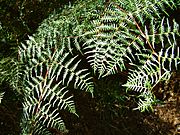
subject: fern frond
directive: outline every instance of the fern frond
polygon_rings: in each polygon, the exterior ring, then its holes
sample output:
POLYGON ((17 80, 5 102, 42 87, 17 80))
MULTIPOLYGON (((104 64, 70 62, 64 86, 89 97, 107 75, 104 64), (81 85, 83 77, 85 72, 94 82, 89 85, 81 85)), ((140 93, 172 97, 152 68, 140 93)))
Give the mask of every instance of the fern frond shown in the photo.
POLYGON ((90 74, 87 69, 76 70, 80 62, 81 61, 76 58, 79 56, 73 56, 75 57, 69 56, 72 55, 68 53, 64 53, 63 56, 58 56, 59 54, 58 50, 53 56, 55 56, 56 57, 51 57, 51 60, 52 62, 48 68, 49 75, 51 76, 55 74, 57 81, 62 75, 62 81, 63 85, 67 85, 68 86, 71 81, 75 80, 74 87, 75 88, 80 88, 80 89, 88 91, 92 93, 93 91, 93 84, 92 79, 90 75, 90 74), (71 58, 69 59, 68 57, 73 57, 71 58), (76 59, 78 61, 75 63, 76 59))
POLYGON ((22 81, 23 73, 22 75, 23 71, 23 65, 17 61, 17 60, 13 58, 7 57, 8 58, 3 58, 0 62, 0 83, 7 82, 8 82, 9 85, 20 94, 21 93, 22 81))
POLYGON ((162 11, 167 14, 168 14, 166 10, 168 6, 169 7, 173 9, 176 7, 176 6, 173 0, 168 0, 170 1, 164 0, 125 0, 121 1, 118 1, 118 5, 119 4, 121 8, 120 9, 125 11, 129 16, 132 16, 136 18, 143 24, 144 24, 144 19, 147 19, 153 17, 160 17, 161 12, 159 11, 162 11))
POLYGON ((49 78, 50 77, 55 76, 55 80, 58 81, 62 79, 63 85, 67 85, 74 80, 76 80, 74 87, 77 88, 88 91, 92 93, 93 91, 93 83, 90 74, 87 69, 83 69, 79 70, 77 68, 80 62, 80 60, 78 60, 78 56, 73 56, 72 54, 64 52, 64 50, 62 49, 57 49, 55 50, 50 48, 46 49, 42 47, 33 39, 34 41, 30 41, 28 42, 28 46, 27 48, 24 44, 19 50, 20 55, 21 53, 21 57, 20 59, 23 63, 27 64, 26 73, 27 75, 31 75, 34 73, 37 75, 43 75, 47 73, 49 78))
MULTIPOLYGON (((65 88, 58 88, 62 85, 68 86, 72 82, 74 82, 74 88, 78 88, 84 90, 92 92, 94 87, 91 76, 87 69, 79 69, 79 64, 81 61, 79 60, 77 55, 75 56, 70 53, 66 52, 63 48, 57 49, 59 48, 51 48, 51 46, 46 46, 37 42, 39 41, 32 37, 30 37, 26 44, 22 44, 19 48, 20 61, 25 65, 24 74, 25 72, 24 79, 24 102, 23 106, 24 110, 24 118, 27 122, 29 121, 34 122, 28 124, 32 129, 35 133, 38 121, 41 121, 43 125, 46 125, 46 128, 52 127, 61 130, 65 129, 64 123, 60 117, 59 111, 66 108, 70 112, 76 114, 74 103, 71 99, 73 97, 68 95, 68 91, 64 91, 65 88)), ((26 125, 25 123, 21 125, 26 125)))
POLYGON ((86 56, 87 54, 87 59, 94 71, 94 73, 98 73, 99 77, 108 75, 116 73, 120 68, 120 72, 125 69, 124 63, 125 61, 125 57, 130 61, 138 59, 139 55, 134 56, 135 53, 142 54, 144 49, 145 51, 149 46, 151 49, 151 51, 154 51, 155 44, 160 41, 163 48, 164 40, 164 35, 170 46, 173 43, 175 43, 175 36, 178 32, 178 26, 175 22, 173 30, 170 28, 169 21, 164 22, 164 19, 161 20, 160 27, 156 28, 156 26, 159 26, 157 19, 160 15, 161 11, 165 12, 165 7, 166 5, 172 8, 176 7, 175 6, 173 1, 157 0, 148 1, 144 0, 139 1, 137 0, 129 0, 127 1, 119 1, 116 3, 110 3, 103 13, 102 17, 92 21, 94 28, 90 31, 85 33, 84 36, 88 36, 92 38, 87 39, 83 47, 86 56), (151 25, 148 27, 146 27, 144 21, 151 18, 151 25), (149 34, 152 32, 154 34, 149 34), (166 27, 166 30, 163 29, 166 27))
POLYGON ((169 19, 162 18, 162 20, 160 21, 155 20, 155 18, 152 18, 151 21, 150 30, 147 29, 147 27, 145 27, 145 34, 146 38, 150 44, 151 44, 154 49, 157 48, 157 45, 161 44, 162 48, 166 48, 168 46, 172 46, 175 42, 176 44, 176 36, 180 35, 179 34, 179 26, 174 20, 172 25, 170 25, 170 23, 169 19), (173 25, 173 29, 172 27, 173 25))
POLYGON ((80 52, 81 52, 81 46, 79 43, 85 40, 81 35, 90 27, 91 27, 91 23, 88 22, 93 18, 97 18, 98 14, 97 15, 98 10, 103 10, 103 1, 87 0, 83 0, 85 1, 79 1, 75 2, 75 4, 67 6, 65 6, 59 11, 61 12, 55 12, 42 22, 38 29, 37 33, 33 35, 36 39, 37 42, 54 48, 60 48, 72 53, 75 48, 80 52), (94 5, 91 4, 94 3, 94 5))
POLYGON ((40 122, 36 124, 36 127, 33 127, 33 123, 34 125, 33 121, 27 121, 27 119, 26 118, 22 118, 21 127, 23 127, 21 131, 21 135, 33 134, 40 135, 45 135, 43 134, 47 135, 51 135, 53 134, 49 131, 48 130, 45 125, 44 125, 39 121, 40 122), (33 129, 35 130, 32 130, 33 129))
MULTIPOLYGON (((143 27, 144 23, 140 26, 137 21, 145 22, 143 21, 148 18, 152 18, 153 16, 152 12, 159 14, 160 7, 164 9, 164 5, 170 5, 172 1, 168 3, 168 2, 158 0, 154 1, 144 1, 130 0, 128 1, 119 1, 116 3, 110 3, 106 9, 103 13, 102 17, 97 19, 98 20, 93 20, 94 29, 90 31, 85 33, 84 36, 88 35, 92 37, 88 39, 84 45, 85 55, 87 55, 87 59, 94 71, 99 73, 99 77, 103 75, 117 72, 117 69, 120 68, 122 72, 124 65, 124 60, 123 56, 126 56, 130 54, 132 58, 128 57, 131 62, 134 57, 132 53, 132 49, 138 51, 140 54, 142 49, 145 49, 145 40, 147 40, 147 37, 141 27, 143 27), (118 58, 121 60, 116 60, 118 55, 118 58), (123 55, 119 55, 122 52, 123 55), (111 70, 109 73, 109 69, 111 70), (139 15, 141 16, 136 16, 139 15)), ((146 32, 147 34, 147 29, 146 32)))
POLYGON ((180 61, 180 49, 179 47, 175 45, 175 42, 173 45, 168 47, 168 48, 164 50, 165 49, 161 49, 161 51, 159 53, 159 58, 161 62, 162 66, 162 69, 165 71, 170 71, 177 70, 179 69, 180 61))
POLYGON ((74 102, 71 100, 72 96, 65 97, 69 91, 65 90, 65 87, 60 88, 61 81, 57 84, 53 84, 53 82, 54 78, 51 78, 47 79, 40 76, 36 76, 29 79, 33 81, 29 82, 29 80, 26 85, 24 102, 23 105, 23 110, 24 118, 28 121, 33 121, 32 130, 35 130, 37 125, 40 123, 43 125, 47 125, 44 127, 48 128, 51 127, 56 128, 59 130, 65 130, 65 126, 63 121, 60 116, 59 111, 63 109, 67 109, 69 112, 74 113, 76 112, 74 102))
MULTIPOLYGON (((123 86, 127 87, 129 89, 139 92, 147 92, 153 88, 155 84, 161 80, 163 76, 163 74, 161 70, 160 64, 157 58, 157 57, 152 56, 154 57, 150 60, 148 60, 143 64, 145 65, 138 67, 137 65, 137 70, 131 70, 129 75, 128 78, 128 82, 124 85, 123 86)), ((170 72, 166 72, 167 75, 170 72)))
POLYGON ((134 110, 140 110, 142 112, 149 111, 153 111, 153 105, 157 104, 156 103, 156 99, 154 95, 152 93, 148 92, 149 93, 143 93, 137 97, 139 98, 138 107, 133 109, 134 110))
POLYGON ((5 92, 0 92, 0 105, 1 103, 1 102, 3 98, 5 92))
POLYGON ((59 130, 65 130, 65 126, 63 121, 60 116, 60 111, 65 109, 74 114, 76 114, 75 106, 72 97, 66 87, 72 86, 76 89, 86 90, 92 93, 94 88, 90 70, 84 67, 84 56, 94 72, 98 74, 99 78, 103 77, 123 71, 130 62, 134 67, 130 70, 127 83, 123 85, 129 89, 143 93, 144 100, 140 100, 138 109, 142 110, 151 108, 151 105, 154 101, 151 92, 158 82, 169 79, 174 68, 179 70, 179 48, 177 45, 176 40, 179 35, 179 29, 177 23, 172 24, 169 20, 162 16, 162 12, 166 13, 166 7, 175 8, 174 0, 115 0, 104 6, 103 0, 98 1, 92 0, 82 0, 77 3, 63 9, 60 13, 56 13, 45 19, 33 36, 30 36, 26 43, 22 44, 19 48, 19 61, 23 66, 23 70, 22 81, 24 98, 23 109, 23 117, 22 126, 24 129, 23 133, 40 134, 50 134, 46 128, 56 128, 59 130))
POLYGON ((40 122, 38 123, 37 124, 34 130, 33 134, 38 135, 52 135, 52 133, 40 122))
POLYGON ((87 55, 87 60, 94 71, 94 73, 98 73, 99 77, 111 74, 114 74, 119 68, 121 71, 125 69, 123 58, 122 58, 124 53, 125 55, 126 50, 125 46, 121 45, 119 45, 120 41, 118 40, 119 30, 119 25, 118 21, 120 20, 120 17, 117 11, 110 8, 109 7, 101 18, 93 21, 94 29, 85 33, 83 36, 85 36, 92 37, 87 39, 83 46, 83 50, 86 52, 83 54, 87 55))
POLYGON ((122 54, 124 53, 125 49, 123 46, 118 46, 118 45, 114 40, 113 42, 105 41, 101 42, 103 41, 96 39, 98 40, 93 41, 94 43, 87 44, 87 47, 83 47, 85 48, 83 49, 87 51, 83 54, 87 55, 87 59, 94 71, 95 74, 97 70, 98 71, 99 77, 104 76, 102 75, 112 74, 116 72, 116 69, 120 68, 122 70, 125 68, 123 59, 122 58, 122 54), (108 70, 108 73, 107 72, 108 70))
POLYGON ((153 87, 160 81, 169 79, 171 75, 172 69, 176 69, 175 70, 179 69, 180 60, 179 49, 174 43, 173 45, 168 48, 164 51, 164 49, 160 49, 162 50, 158 53, 157 53, 150 55, 141 54, 146 59, 141 62, 143 62, 143 66, 137 67, 137 70, 131 70, 130 75, 128 79, 128 81, 124 86, 129 88, 130 89, 140 92, 145 91, 152 90, 153 87))

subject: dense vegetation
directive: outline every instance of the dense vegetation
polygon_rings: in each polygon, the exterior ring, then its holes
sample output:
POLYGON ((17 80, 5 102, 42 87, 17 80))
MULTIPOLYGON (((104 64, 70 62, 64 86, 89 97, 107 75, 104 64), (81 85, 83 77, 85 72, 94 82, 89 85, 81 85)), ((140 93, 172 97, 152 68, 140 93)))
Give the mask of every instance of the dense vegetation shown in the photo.
MULTIPOLYGON (((179 45, 179 25, 178 18, 172 12, 178 11, 179 1, 155 0, 115 0, 109 1, 97 0, 81 0, 74 2, 70 2, 59 6, 50 2, 36 1, 35 4, 50 4, 42 10, 48 10, 40 15, 42 20, 38 20, 38 15, 33 18, 33 16, 26 16, 35 10, 26 7, 31 3, 25 1, 21 2, 10 3, 18 8, 18 15, 8 22, 2 20, 1 25, 0 80, 2 88, 0 94, 0 101, 7 100, 2 97, 8 93, 4 88, 11 89, 10 91, 15 94, 7 98, 12 98, 20 103, 19 107, 21 112, 20 120, 21 134, 52 134, 52 131, 67 133, 66 123, 61 117, 69 116, 71 117, 81 117, 76 110, 76 106, 83 103, 83 98, 77 96, 83 90, 90 93, 85 96, 87 100, 95 98, 98 103, 98 110, 108 108, 113 117, 123 114, 122 110, 133 106, 133 110, 148 111, 153 111, 153 106, 161 103, 164 98, 158 98, 162 89, 166 92, 165 86, 160 86, 173 78, 173 75, 179 73, 180 54, 179 45), (114 104, 121 109, 115 109, 112 105, 114 104), (134 100, 129 103, 129 99, 134 100), (68 113, 75 114, 70 116, 68 113), (31 9, 31 12, 25 9, 31 9), (50 12, 55 8, 54 12, 50 12), (56 8, 62 7, 57 10, 56 8)), ((6 1, 2 1, 2 13, 6 13, 10 16, 11 11, 6 11, 7 7, 12 8, 6 1)), ((180 92, 176 89, 176 93, 180 92)))

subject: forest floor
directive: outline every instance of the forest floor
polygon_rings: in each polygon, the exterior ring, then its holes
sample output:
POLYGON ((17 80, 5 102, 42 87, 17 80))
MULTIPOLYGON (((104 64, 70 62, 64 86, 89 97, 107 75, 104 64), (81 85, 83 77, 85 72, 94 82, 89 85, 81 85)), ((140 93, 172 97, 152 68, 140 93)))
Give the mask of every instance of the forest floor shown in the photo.
MULTIPOLYGON (((76 119, 73 119, 69 117, 65 117, 68 124, 67 127, 69 131, 68 135, 180 135, 180 99, 177 95, 171 98, 171 100, 167 101, 162 105, 155 106, 154 108, 154 112, 148 113, 142 113, 138 111, 133 111, 132 109, 128 108, 120 108, 122 109, 120 113, 121 114, 113 114, 112 110, 106 109, 98 108, 97 102, 93 100, 89 101, 87 97, 82 95, 80 101, 77 101, 77 110, 80 117, 76 119)), ((119 105, 115 104, 113 108, 117 108, 118 111, 119 109, 119 105)))

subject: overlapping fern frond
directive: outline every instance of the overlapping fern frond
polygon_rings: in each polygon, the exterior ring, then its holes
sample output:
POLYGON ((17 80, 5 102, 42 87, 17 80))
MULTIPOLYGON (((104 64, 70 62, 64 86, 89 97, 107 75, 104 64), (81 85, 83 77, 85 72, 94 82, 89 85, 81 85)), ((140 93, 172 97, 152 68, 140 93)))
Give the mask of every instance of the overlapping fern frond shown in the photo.
POLYGON ((159 28, 160 29, 159 33, 157 28, 155 31, 155 27, 151 28, 153 29, 153 33, 152 35, 148 35, 147 29, 145 29, 146 33, 147 41, 151 48, 150 53, 150 55, 144 54, 135 54, 141 56, 141 59, 143 56, 143 60, 139 59, 139 61, 143 62, 143 66, 137 67, 137 70, 133 69, 130 73, 129 79, 127 84, 124 86, 126 86, 134 90, 140 91, 140 93, 143 89, 146 90, 146 89, 151 90, 158 82, 162 80, 166 80, 170 78, 170 73, 174 70, 178 70, 179 68, 180 61, 180 57, 179 53, 180 49, 176 42, 176 36, 180 35, 179 34, 178 31, 178 26, 175 22, 174 24, 174 28, 172 30, 169 25, 169 21, 167 19, 167 26, 165 31, 164 29, 165 25, 163 24, 164 20, 164 17, 159 28), (157 45, 156 49, 160 43, 160 47, 160 51, 156 53, 154 49, 157 45), (147 83, 149 84, 147 86, 146 82, 147 83))
MULTIPOLYGON (((168 66, 166 69, 164 64, 164 67, 162 61, 166 59, 164 58, 166 57, 157 55, 149 56, 145 56, 144 54, 144 57, 148 57, 147 59, 142 66, 136 66, 136 68, 131 70, 128 77, 128 82, 123 86, 127 87, 132 90, 140 92, 146 92, 150 91, 155 87, 158 82, 165 80, 169 80, 171 75, 171 66, 170 68, 168 64, 168 66)), ((167 58, 166 56, 167 60, 166 58, 167 61, 171 61, 171 58, 167 58)), ((179 61, 180 59, 178 58, 174 60, 177 61, 179 61)), ((178 66, 179 62, 174 65, 174 66, 178 66)))
MULTIPOLYGON (((77 88, 88 91, 92 93, 93 91, 93 85, 92 80, 87 69, 76 69, 81 61, 76 58, 78 57, 73 55, 67 52, 67 54, 61 47, 60 49, 52 48, 48 46, 42 45, 37 42, 35 38, 31 37, 30 36, 30 40, 27 41, 27 45, 23 44, 19 49, 20 58, 21 62, 25 65, 26 69, 24 69, 24 97, 25 95, 24 102, 24 111, 25 117, 29 121, 33 120, 35 124, 40 121, 41 121, 43 125, 46 124, 46 127, 53 127, 61 130, 65 127, 63 121, 62 121, 58 112, 62 109, 67 109, 70 113, 75 113, 75 108, 74 103, 71 96, 64 97, 68 91, 64 91, 64 88, 61 89, 60 86, 68 86, 73 80, 74 84, 74 88, 77 88)), ((36 124, 33 125, 36 127, 36 124)))
POLYGON ((179 47, 176 40, 179 36, 179 27, 177 23, 168 19, 167 8, 174 9, 176 4, 173 0, 115 0, 105 3, 104 0, 100 1, 90 0, 81 0, 73 5, 64 7, 62 11, 53 14, 42 22, 34 35, 29 37, 26 43, 22 44, 19 48, 19 61, 12 59, 4 60, 0 61, 2 66, 0 66, 0 74, 3 78, 0 77, 0 82, 7 81, 15 88, 21 87, 21 91, 24 97, 23 102, 23 116, 21 125, 23 129, 22 134, 50 134, 47 128, 56 128, 59 130, 66 130, 64 123, 60 115, 60 110, 67 110, 71 113, 76 114, 73 98, 69 91, 69 86, 74 88, 84 90, 93 93, 94 86, 90 70, 92 69, 99 77, 105 77, 112 74, 115 74, 129 68, 129 74, 127 83, 124 86, 134 91, 142 93, 144 100, 140 100, 138 109, 143 110, 148 108, 153 102, 153 95, 151 92, 158 82, 169 79, 173 70, 179 69, 180 59, 179 47), (84 67, 85 58, 87 61, 84 67), (86 68, 90 65, 90 69, 86 68))
POLYGON ((77 55, 73 55, 68 52, 66 52, 62 49, 50 48, 51 47, 45 48, 45 46, 42 46, 36 42, 34 38, 32 36, 30 41, 29 39, 27 43, 29 45, 27 46, 26 47, 24 43, 20 49, 19 47, 19 49, 21 56, 20 60, 25 64, 26 64, 26 70, 25 70, 27 77, 28 78, 34 74, 43 76, 48 75, 48 77, 52 77, 55 76, 55 81, 58 81, 62 79, 62 84, 68 86, 70 82, 74 79, 76 80, 76 83, 74 83, 74 88, 79 88, 81 85, 80 89, 81 89, 92 92, 93 86, 92 81, 91 83, 91 78, 87 69, 82 69, 78 70, 77 68, 81 60, 79 60, 77 55))
POLYGON ((24 65, 23 73, 23 92, 24 90, 23 117, 22 126, 23 130, 22 134, 27 134, 31 133, 36 134, 42 134, 49 133, 47 129, 50 128, 55 128, 62 131, 66 129, 63 121, 60 116, 59 111, 66 109, 71 113, 76 114, 74 102, 70 93, 66 90, 69 85, 74 86, 74 89, 79 89, 87 91, 93 93, 94 86, 92 80, 89 69, 82 68, 83 62, 81 62, 80 55, 81 50, 80 43, 85 39, 81 36, 83 31, 89 27, 90 27, 89 20, 94 17, 96 17, 96 14, 94 14, 96 8, 102 6, 102 4, 96 6, 92 6, 92 3, 88 1, 82 1, 74 5, 65 7, 61 12, 57 14, 53 14, 42 23, 38 29, 37 33, 32 36, 30 36, 26 43, 21 45, 19 49, 20 62, 24 65), (86 6, 87 3, 91 3, 87 7, 86 6), (83 6, 84 10, 80 10, 83 6))
POLYGON ((118 5, 119 9, 120 10, 124 12, 132 19, 137 19, 139 24, 139 22, 143 24, 144 24, 147 19, 152 19, 150 18, 155 17, 159 18, 163 16, 162 15, 163 13, 168 14, 167 12, 167 8, 175 9, 176 5, 173 0, 168 0, 170 1, 164 0, 119 0, 118 1, 116 5, 118 5))
POLYGON ((56 48, 61 48, 67 50, 69 51, 67 52, 73 53, 73 49, 75 49, 81 52, 81 44, 85 39, 81 35, 91 27, 91 25, 89 22, 91 19, 96 18, 100 15, 96 14, 102 10, 103 10, 103 1, 85 0, 81 0, 76 2, 72 5, 66 5, 59 11, 61 12, 55 12, 42 22, 38 29, 38 31, 35 36, 37 39, 39 43, 43 43, 56 48), (91 4, 94 3, 94 5, 91 4))
POLYGON ((164 0, 119 0, 117 1, 109 2, 107 7, 97 20, 92 20, 94 28, 90 31, 83 34, 90 37, 84 44, 85 55, 87 55, 87 59, 94 71, 98 73, 99 77, 117 73, 125 69, 126 65, 129 63, 136 66, 130 69, 128 80, 124 86, 129 89, 134 90, 140 92, 148 92, 152 90, 159 81, 165 80, 169 79, 171 74, 172 70, 177 70, 179 66, 179 48, 177 45, 176 40, 179 35, 179 28, 178 24, 174 21, 169 21, 167 9, 176 9, 176 4, 171 0, 170 1, 164 0))
MULTIPOLYGON (((142 49, 146 48, 144 41, 148 39, 146 31, 141 30, 145 27, 145 22, 149 19, 161 16, 160 15, 160 10, 164 12, 166 6, 173 8, 174 4, 173 1, 157 0, 148 1, 142 0, 131 0, 125 1, 124 0, 120 1, 110 2, 105 10, 100 17, 95 20, 93 20, 93 24, 94 28, 90 31, 83 35, 91 37, 85 42, 84 46, 85 54, 87 55, 87 59, 94 71, 99 73, 99 77, 117 73, 118 69, 121 71, 125 69, 124 62, 125 64, 124 56, 126 56, 131 62, 133 57, 134 59, 133 52, 135 49, 141 53, 142 49), (128 56, 129 53, 132 56, 128 56)), ((169 31, 169 35, 171 30, 170 31, 169 27, 166 33, 161 29, 161 34, 167 35, 169 31)))

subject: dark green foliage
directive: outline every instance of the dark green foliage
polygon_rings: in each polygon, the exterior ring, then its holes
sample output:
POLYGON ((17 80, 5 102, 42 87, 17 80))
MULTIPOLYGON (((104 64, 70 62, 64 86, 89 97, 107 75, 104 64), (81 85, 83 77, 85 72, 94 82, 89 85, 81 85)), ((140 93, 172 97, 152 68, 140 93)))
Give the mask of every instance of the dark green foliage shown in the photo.
MULTIPOLYGON (((50 134, 48 128, 54 128, 66 132, 66 127, 60 115, 60 110, 66 110, 76 115, 76 111, 71 89, 85 90, 93 95, 94 87, 96 84, 95 78, 103 79, 112 75, 121 73, 128 69, 128 80, 123 86, 132 91, 140 93, 138 106, 136 109, 143 111, 152 109, 152 105, 156 104, 156 99, 153 93, 154 88, 160 81, 169 80, 173 71, 179 69, 179 64, 180 60, 179 47, 177 43, 177 38, 179 38, 179 26, 175 21, 168 18, 168 10, 176 9, 177 3, 172 0, 114 0, 109 2, 90 0, 81 0, 71 5, 65 6, 61 11, 52 14, 42 22, 34 35, 28 36, 28 40, 20 45, 18 51, 18 59, 1 59, 2 66, 0 66, 1 75, 0 82, 6 81, 23 96, 23 113, 21 126, 22 128, 22 134, 50 134)), ((116 90, 113 92, 105 91, 120 101, 116 90)))

